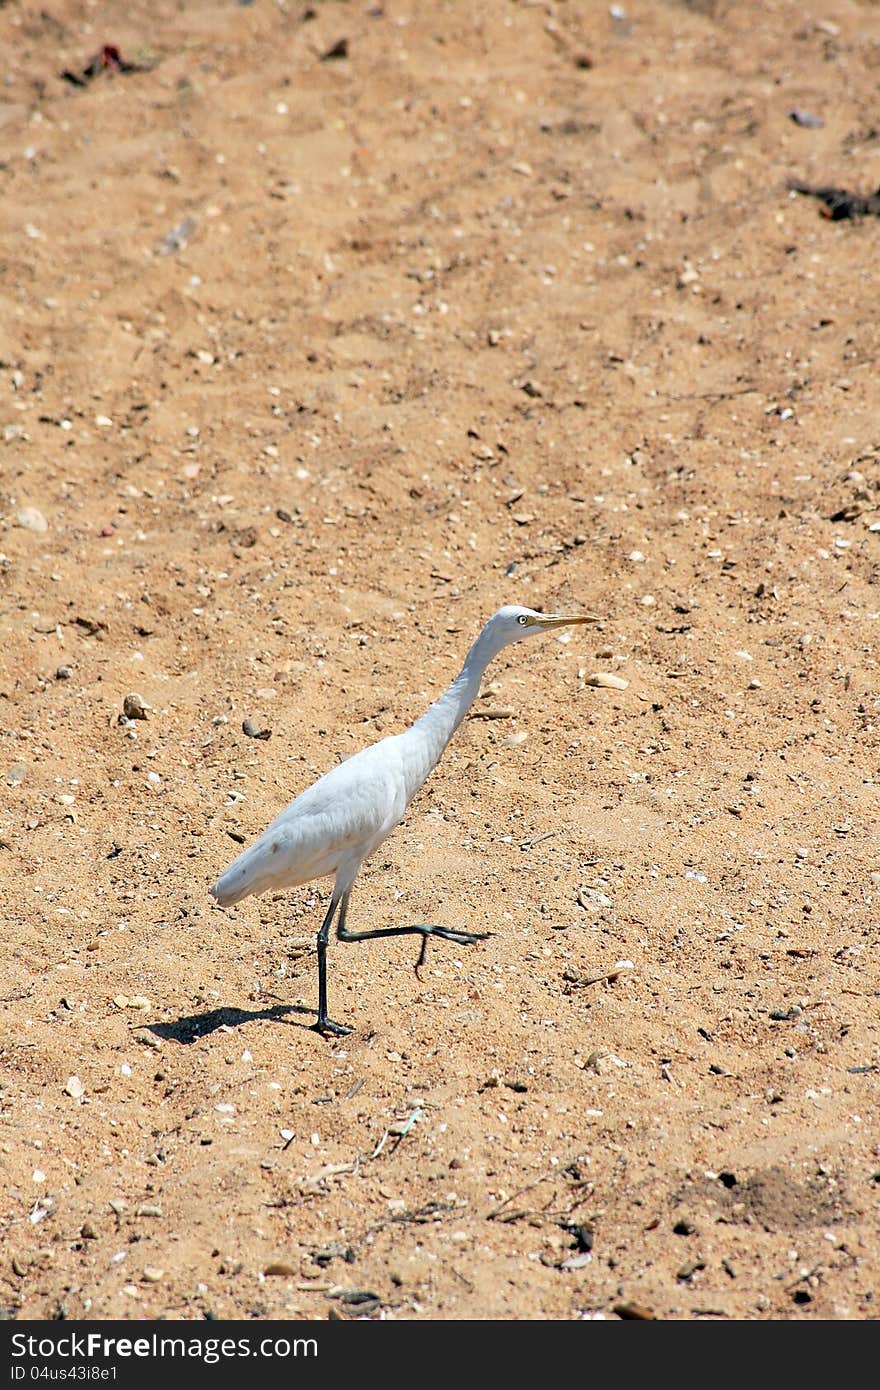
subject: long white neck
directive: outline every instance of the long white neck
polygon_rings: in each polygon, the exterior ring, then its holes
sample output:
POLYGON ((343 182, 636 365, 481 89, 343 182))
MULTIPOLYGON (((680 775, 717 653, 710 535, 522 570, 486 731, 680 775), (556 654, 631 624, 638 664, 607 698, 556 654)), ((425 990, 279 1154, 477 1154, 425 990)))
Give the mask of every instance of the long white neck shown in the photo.
POLYGON ((445 691, 403 737, 413 736, 413 743, 418 744, 420 751, 419 763, 424 759, 424 772, 420 768, 419 785, 434 767, 477 696, 483 675, 489 663, 506 644, 506 640, 499 640, 498 630, 489 624, 483 630, 468 652, 460 673, 445 691))

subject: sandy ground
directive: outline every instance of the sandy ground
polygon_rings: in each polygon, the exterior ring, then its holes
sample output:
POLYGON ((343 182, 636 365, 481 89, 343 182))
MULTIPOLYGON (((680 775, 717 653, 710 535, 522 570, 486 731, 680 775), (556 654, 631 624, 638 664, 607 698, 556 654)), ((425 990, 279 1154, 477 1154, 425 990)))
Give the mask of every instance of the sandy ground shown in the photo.
POLYGON ((0 5, 0 573, 0 892, 3 906, 0 1302, 10 1318, 560 1319, 647 1314, 660 1318, 869 1319, 879 1300, 877 632, 880 619, 879 221, 832 221, 788 179, 873 191, 880 182, 880 11, 871 3, 634 3, 615 15, 601 3, 152 3, 106 9, 80 0, 0 5), (428 920, 494 934, 474 947, 436 943, 418 980, 413 939, 331 947, 330 1011, 354 1027, 345 1040, 317 1036, 315 939, 329 882, 220 909, 206 890, 239 849, 322 770, 416 717, 452 678, 484 620, 508 602, 602 614, 602 626, 509 649, 488 671, 472 716, 400 827, 363 870, 353 900, 354 929, 428 920), (107 43, 138 68, 71 81, 107 43), (124 718, 129 693, 147 705, 147 719, 124 718), (595 672, 618 674, 626 689, 590 685, 595 672))

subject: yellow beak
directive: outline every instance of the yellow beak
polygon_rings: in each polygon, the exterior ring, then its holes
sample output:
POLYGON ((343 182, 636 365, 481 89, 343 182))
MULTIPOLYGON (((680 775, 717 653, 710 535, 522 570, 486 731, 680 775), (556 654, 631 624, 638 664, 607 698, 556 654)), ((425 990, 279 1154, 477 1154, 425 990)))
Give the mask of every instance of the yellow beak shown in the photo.
POLYGON ((535 621, 543 628, 552 628, 570 625, 594 624, 603 620, 597 615, 557 615, 540 615, 535 621))

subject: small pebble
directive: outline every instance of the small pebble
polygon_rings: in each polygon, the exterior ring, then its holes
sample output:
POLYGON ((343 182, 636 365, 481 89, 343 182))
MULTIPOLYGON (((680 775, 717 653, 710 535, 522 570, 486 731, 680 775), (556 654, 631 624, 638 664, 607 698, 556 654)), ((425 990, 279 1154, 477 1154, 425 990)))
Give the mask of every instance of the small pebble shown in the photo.
POLYGON ((597 1074, 601 1073, 604 1063, 607 1059, 607 1054, 600 1050, 594 1050, 588 1057, 584 1065, 584 1069, 592 1071, 597 1074))
POLYGON ((627 689, 629 685, 629 681, 612 673, 600 672, 596 672, 586 677, 586 684, 591 687, 608 688, 622 691, 627 689))
POLYGON ((593 887, 580 887, 577 897, 578 904, 587 910, 594 909, 607 909, 613 906, 612 900, 603 892, 593 887))
POLYGON ((41 511, 34 507, 24 507, 19 510, 16 518, 19 526, 36 533, 44 533, 48 531, 48 523, 41 511))
POLYGON ((251 718, 246 718, 242 724, 242 731, 249 738, 267 741, 271 736, 271 729, 267 728, 261 729, 257 723, 251 718))
POLYGON ((85 1087, 79 1077, 75 1075, 70 1075, 67 1080, 64 1089, 67 1094, 75 1099, 80 1099, 85 1093, 85 1087))
POLYGON ((6 780, 8 786, 13 787, 18 786, 24 781, 27 771, 24 765, 19 764, 13 766, 7 771, 6 780))
POLYGON ((558 1266, 560 1270, 566 1272, 575 1271, 583 1268, 592 1261, 592 1254, 588 1251, 582 1251, 563 1260, 558 1266))
POLYGON ((142 1277, 145 1282, 154 1283, 158 1283, 162 1281, 164 1277, 164 1270, 160 1268, 148 1266, 143 1269, 142 1277))
POLYGON ((55 675, 55 680, 62 681, 69 679, 72 673, 72 667, 65 665, 60 665, 56 670, 55 675))
POLYGON ((802 109, 795 108, 788 111, 789 118, 796 124, 805 128, 822 128, 824 124, 822 118, 802 109))
POLYGON ((148 707, 144 702, 142 696, 136 692, 131 692, 125 696, 123 703, 123 713, 126 719, 133 720, 146 720, 148 717, 148 707))
POLYGON ((162 239, 157 248, 159 254, 170 255, 182 249, 187 243, 195 228, 195 220, 191 217, 187 216, 172 228, 162 239))
POLYGON ((515 747, 523 744, 528 740, 528 735, 524 730, 510 735, 502 740, 499 746, 503 748, 506 747, 515 747))
POLYGON ((612 1310, 621 1320, 656 1320, 656 1315, 649 1307, 633 1302, 616 1304, 612 1310))

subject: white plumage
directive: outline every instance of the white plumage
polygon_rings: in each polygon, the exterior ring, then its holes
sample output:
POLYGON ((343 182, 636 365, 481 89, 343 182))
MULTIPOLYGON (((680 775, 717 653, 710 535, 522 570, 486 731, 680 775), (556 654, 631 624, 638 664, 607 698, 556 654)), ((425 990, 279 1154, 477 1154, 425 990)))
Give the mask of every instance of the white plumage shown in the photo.
POLYGON ((404 732, 381 739, 331 770, 292 801, 257 840, 236 858, 209 891, 222 906, 230 906, 253 894, 296 886, 328 875, 336 876, 330 906, 318 935, 319 997, 317 1030, 338 1033, 350 1031, 327 1017, 326 956, 330 927, 338 908, 337 936, 341 940, 363 940, 402 934, 419 934, 423 938, 417 967, 423 962, 428 939, 433 936, 468 945, 486 935, 425 924, 352 933, 346 929, 349 894, 362 862, 382 843, 402 819, 411 800, 432 771, 478 693, 485 667, 504 646, 526 637, 566 625, 596 622, 595 616, 544 615, 525 607, 505 606, 489 620, 468 653, 460 674, 426 713, 404 732))

